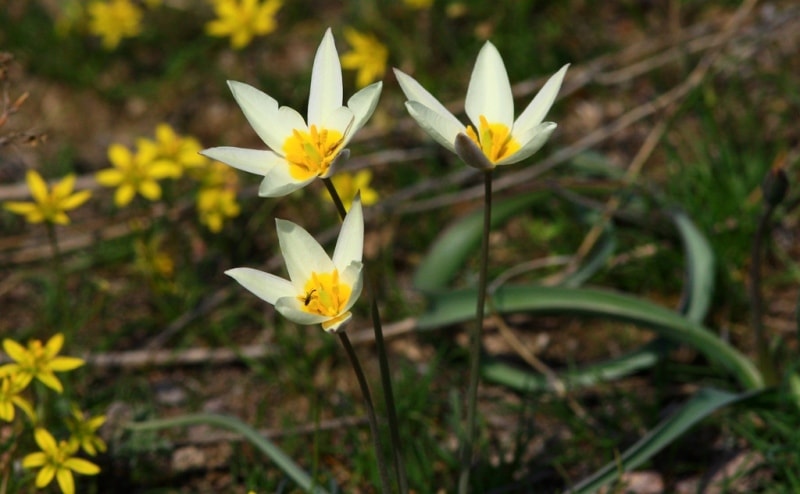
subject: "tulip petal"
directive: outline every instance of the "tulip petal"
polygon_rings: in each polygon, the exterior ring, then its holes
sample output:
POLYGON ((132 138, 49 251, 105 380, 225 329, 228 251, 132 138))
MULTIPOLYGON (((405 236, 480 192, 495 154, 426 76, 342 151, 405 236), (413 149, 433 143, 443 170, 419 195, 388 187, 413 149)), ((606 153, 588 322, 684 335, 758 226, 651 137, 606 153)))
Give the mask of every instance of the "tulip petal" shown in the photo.
POLYGON ((295 296, 280 298, 275 305, 277 311, 288 319, 298 324, 307 325, 319 324, 329 319, 329 317, 324 315, 311 313, 304 310, 301 301, 295 296))
POLYGON ((289 221, 276 219, 276 225, 280 248, 283 256, 290 279, 298 292, 304 291, 306 281, 310 279, 313 273, 330 273, 335 267, 333 263, 319 243, 303 228, 289 221))
POLYGON ((455 149, 454 144, 456 136, 460 133, 466 132, 466 128, 456 119, 451 120, 448 116, 438 113, 418 102, 414 101, 407 101, 406 106, 409 113, 426 132, 442 146, 455 153, 455 149))
POLYGON ((433 96, 414 79, 401 71, 394 69, 397 80, 406 96, 409 101, 415 101, 428 108, 435 113, 440 114, 442 118, 449 120, 448 125, 454 127, 458 127, 463 131, 464 127, 458 119, 433 96))
POLYGON ((351 109, 342 106, 329 113, 321 124, 321 128, 331 130, 336 130, 341 133, 346 144, 352 134, 352 129, 354 121, 354 116, 351 109))
POLYGON ((296 291, 291 282, 280 277, 251 268, 234 268, 225 271, 225 274, 231 277, 245 288, 258 297, 267 302, 274 305, 279 298, 283 297, 295 295, 296 291))
POLYGON ((201 151, 202 155, 215 160, 220 161, 240 170, 251 173, 263 176, 267 175, 273 168, 279 165, 285 165, 285 160, 273 152, 268 150, 258 150, 234 147, 216 147, 201 151))
POLYGON ((501 56, 494 45, 487 41, 480 51, 469 82, 465 103, 465 110, 473 125, 479 127, 481 115, 485 116, 489 123, 502 123, 510 129, 514 121, 513 97, 506 69, 501 56))
POLYGON ((546 83, 527 107, 517 119, 514 124, 513 132, 514 136, 525 134, 538 125, 543 121, 545 116, 552 106, 555 100, 569 66, 569 64, 565 64, 557 73, 550 77, 546 83))
POLYGON ((516 152, 495 164, 498 166, 516 163, 529 157, 541 148, 547 141, 557 126, 554 122, 545 122, 530 130, 528 134, 520 137, 525 141, 519 141, 524 143, 520 149, 516 152))
POLYGON ((278 111, 278 102, 272 97, 250 85, 236 81, 227 81, 234 97, 251 126, 260 138, 270 147, 274 149, 276 144, 279 148, 282 143, 282 136, 275 136, 275 124, 278 111))
POLYGON ((372 115, 378 103, 382 89, 382 82, 378 81, 360 90, 350 97, 347 103, 347 107, 350 108, 354 115, 354 120, 349 134, 352 135, 359 130, 372 115))
POLYGON ((328 27, 316 53, 313 64, 308 107, 308 125, 319 124, 324 121, 330 112, 342 106, 343 96, 343 89, 341 68, 331 29, 328 27))
POLYGON ((343 222, 332 259, 333 263, 339 271, 343 271, 352 261, 362 261, 364 238, 364 224, 362 204, 359 196, 357 195, 352 204, 343 222))
POLYGON ((352 318, 352 313, 348 311, 340 315, 335 318, 329 320, 322 323, 322 329, 329 333, 333 333, 337 332, 340 326, 341 326, 352 318))
POLYGON ((281 165, 273 167, 267 174, 260 184, 258 195, 261 197, 281 197, 289 194, 301 188, 314 181, 318 177, 312 176, 305 180, 299 181, 290 174, 289 169, 289 165, 284 161, 281 165))
POLYGON ((363 263, 356 261, 354 261, 343 270, 340 270, 340 279, 342 283, 350 286, 351 290, 350 296, 348 300, 344 305, 343 310, 348 310, 353 306, 360 296, 363 288, 363 278, 362 274, 363 270, 363 263))

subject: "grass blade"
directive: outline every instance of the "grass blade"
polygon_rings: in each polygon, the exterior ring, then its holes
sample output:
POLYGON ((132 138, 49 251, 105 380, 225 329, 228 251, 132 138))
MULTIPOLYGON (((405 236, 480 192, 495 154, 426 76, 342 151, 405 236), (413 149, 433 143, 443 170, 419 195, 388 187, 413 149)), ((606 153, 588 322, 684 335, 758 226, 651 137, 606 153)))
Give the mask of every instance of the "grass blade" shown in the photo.
POLYGON ((622 472, 633 470, 671 443, 688 430, 713 412, 729 405, 749 399, 761 393, 761 391, 753 391, 737 394, 727 392, 710 388, 706 388, 698 391, 679 411, 663 421, 622 454, 618 460, 609 463, 589 477, 582 481, 567 492, 571 494, 587 494, 592 493, 616 480, 622 472))
POLYGON ((327 494, 327 491, 314 482, 310 475, 299 466, 280 449, 251 426, 234 417, 214 414, 192 414, 166 419, 159 419, 128 424, 128 428, 135 431, 154 430, 204 424, 226 429, 240 434, 258 449, 265 454, 282 470, 303 489, 307 492, 315 494, 327 494))

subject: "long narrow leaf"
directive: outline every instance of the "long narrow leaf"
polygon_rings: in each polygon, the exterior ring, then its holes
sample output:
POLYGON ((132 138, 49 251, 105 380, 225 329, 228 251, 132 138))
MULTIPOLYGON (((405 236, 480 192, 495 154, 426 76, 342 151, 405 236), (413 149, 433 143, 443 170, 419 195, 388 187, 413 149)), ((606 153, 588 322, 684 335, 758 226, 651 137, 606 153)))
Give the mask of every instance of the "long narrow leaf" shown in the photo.
POLYGON ((714 253, 707 239, 684 212, 679 211, 672 214, 672 218, 678 230, 683 243, 686 260, 687 281, 685 285, 681 311, 689 319, 698 323, 702 323, 710 307, 714 289, 714 253))
MULTIPOLYGON (((591 316, 623 321, 652 329, 663 336, 696 349, 712 361, 726 368, 747 389, 763 388, 763 378, 750 360, 733 347, 722 340, 706 328, 668 309, 645 300, 618 293, 593 289, 578 289, 562 287, 547 287, 523 285, 501 287, 492 298, 493 307, 501 313, 528 312, 539 314, 578 315, 591 316)), ((476 293, 474 289, 464 289, 430 297, 431 304, 428 310, 418 318, 418 328, 425 330, 466 321, 475 317, 475 305, 476 293)))
POLYGON ((752 391, 739 394, 731 393, 710 388, 706 388, 698 391, 679 411, 663 421, 622 454, 618 461, 612 461, 568 491, 571 494, 587 494, 592 493, 616 480, 622 472, 635 469, 713 412, 729 405, 749 399, 761 393, 761 391, 752 391))
POLYGON ((192 414, 166 419, 160 419, 128 424, 128 428, 132 430, 155 430, 176 427, 181 427, 204 424, 230 430, 240 434, 263 453, 267 455, 271 460, 303 489, 307 492, 315 494, 328 494, 326 490, 316 484, 308 474, 279 448, 249 425, 233 417, 214 414, 192 414))

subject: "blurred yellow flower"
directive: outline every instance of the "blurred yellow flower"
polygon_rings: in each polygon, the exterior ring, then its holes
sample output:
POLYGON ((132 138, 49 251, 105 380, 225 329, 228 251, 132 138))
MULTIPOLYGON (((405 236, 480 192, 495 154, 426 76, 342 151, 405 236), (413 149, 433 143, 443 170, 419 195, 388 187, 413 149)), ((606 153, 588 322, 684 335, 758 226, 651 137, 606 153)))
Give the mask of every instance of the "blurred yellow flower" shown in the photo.
POLYGON ((427 9, 431 7, 433 3, 433 0, 403 0, 403 3, 408 7, 412 9, 427 9))
POLYGON ((147 275, 166 280, 170 279, 174 276, 175 266, 172 256, 161 247, 164 237, 159 235, 155 235, 146 240, 140 238, 134 243, 135 261, 135 267, 141 272, 147 275))
POLYGON ((91 191, 82 191, 72 194, 76 177, 72 174, 68 175, 49 189, 46 183, 38 172, 29 169, 26 175, 26 181, 35 202, 25 202, 9 201, 4 204, 4 208, 14 213, 26 216, 26 220, 31 223, 38 223, 45 222, 64 225, 69 223, 69 217, 64 212, 77 208, 88 200, 91 195, 91 191))
MULTIPOLYGON (((378 201, 379 197, 377 191, 369 186, 372 178, 372 171, 365 169, 354 174, 345 172, 339 173, 333 176, 331 180, 343 203, 346 209, 349 210, 353 200, 360 190, 361 196, 361 203, 366 206, 374 204, 378 201)), ((327 192, 322 197, 328 201, 333 201, 327 192)))
POLYGON ((156 126, 154 143, 157 148, 157 159, 163 160, 173 163, 180 172, 188 168, 200 167, 207 162, 208 159, 198 153, 203 149, 198 140, 194 137, 178 135, 170 125, 163 123, 156 126))
POLYGON ((275 15, 282 6, 283 0, 268 0, 264 2, 257 0, 213 0, 215 12, 218 18, 206 24, 206 33, 212 36, 221 37, 231 36, 231 48, 240 49, 248 45, 252 40, 254 36, 265 35, 274 31, 277 26, 275 15))
POLYGON ((200 187, 204 188, 219 187, 236 188, 238 183, 238 175, 234 169, 227 165, 219 161, 211 160, 206 160, 207 165, 203 167, 199 167, 191 170, 191 174, 193 178, 200 182, 200 187))
POLYGON ((95 456, 100 452, 105 452, 107 448, 106 443, 97 435, 97 431, 104 423, 107 418, 103 415, 92 417, 86 417, 84 413, 77 407, 73 405, 72 416, 68 420, 68 426, 70 433, 69 443, 72 449, 76 452, 81 447, 88 455, 95 456))
POLYGON ((7 338, 3 340, 3 347, 7 355, 16 362, 0 366, 0 377, 17 374, 21 384, 27 385, 34 377, 45 385, 59 393, 63 391, 62 385, 54 373, 73 370, 85 364, 81 358, 57 356, 64 343, 64 336, 60 332, 53 336, 43 345, 39 339, 29 340, 27 349, 15 341, 7 338))
POLYGON ((100 473, 100 468, 95 464, 83 459, 74 457, 76 450, 66 441, 56 442, 55 438, 46 430, 42 428, 37 428, 34 433, 35 440, 41 451, 26 455, 21 463, 24 468, 42 468, 36 476, 35 485, 40 489, 50 484, 55 476, 61 491, 65 494, 74 494, 75 490, 73 472, 85 475, 94 475, 100 473))
POLYGON ((137 5, 128 0, 110 0, 106 1, 95 1, 88 5, 89 21, 89 32, 102 38, 102 44, 105 49, 112 50, 117 47, 123 37, 134 37, 141 33, 141 23, 143 12, 137 5))
POLYGON ((25 378, 14 372, 2 376, 0 383, 0 419, 9 422, 13 421, 15 416, 14 404, 21 409, 33 420, 35 416, 33 409, 30 403, 19 395, 27 386, 25 378))
POLYGON ((202 188, 198 193, 197 200, 197 206, 200 222, 208 227, 211 232, 218 233, 222 228, 225 219, 238 216, 240 212, 240 208, 236 200, 236 190, 219 187, 202 188))
POLYGON ((348 42, 352 46, 352 50, 342 55, 341 64, 344 69, 357 70, 356 81, 357 88, 364 87, 374 81, 382 79, 385 72, 388 55, 388 49, 372 35, 362 33, 352 28, 344 28, 344 35, 348 42))
POLYGON ((112 144, 108 150, 108 157, 113 167, 96 172, 95 179, 102 185, 110 187, 118 187, 115 193, 115 204, 119 207, 123 207, 130 203, 137 193, 150 200, 158 200, 161 196, 161 189, 157 181, 166 178, 177 178, 181 173, 181 169, 172 162, 158 158, 158 147, 152 142, 142 139, 138 143, 138 149, 135 155, 125 147, 119 144, 112 144))

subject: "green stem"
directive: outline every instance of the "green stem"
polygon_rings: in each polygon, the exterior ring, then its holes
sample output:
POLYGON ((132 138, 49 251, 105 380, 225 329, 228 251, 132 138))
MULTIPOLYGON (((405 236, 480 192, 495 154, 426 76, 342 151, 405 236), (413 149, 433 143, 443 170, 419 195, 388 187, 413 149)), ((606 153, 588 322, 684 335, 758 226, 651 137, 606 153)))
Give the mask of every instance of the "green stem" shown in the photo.
MULTIPOLYGON (((399 488, 401 494, 406 494, 408 490, 407 480, 401 453, 398 422, 388 361, 382 330, 381 320, 376 295, 375 284, 366 279, 371 300, 371 311, 383 391, 387 409, 393 460, 399 488)), ((322 178, 324 183, 343 221, 347 213, 337 190, 329 178, 322 178)), ((385 471, 384 457, 377 441, 377 426, 372 435, 376 438, 376 454, 379 460, 379 466, 385 471)), ((372 408, 374 414, 374 408, 365 382, 362 387, 362 391, 366 389, 365 398, 369 398, 368 408, 372 408)), ((354 368, 358 363, 356 358, 354 368)))
POLYGON ((751 325, 755 334, 758 364, 767 385, 777 384, 778 375, 773 361, 770 357, 767 341, 763 326, 763 302, 761 288, 761 270, 763 246, 763 241, 768 231, 769 221, 775 209, 774 205, 768 203, 760 218, 753 241, 751 253, 750 280, 748 293, 751 309, 751 325))
POLYGON ((338 333, 355 373, 364 398, 370 428, 377 460, 382 487, 382 492, 387 494, 392 492, 389 481, 388 471, 385 463, 378 431, 377 418, 370 392, 362 367, 346 333, 342 331, 338 333))
POLYGON ((469 490, 469 483, 470 473, 473 457, 473 451, 476 433, 477 411, 477 395, 479 380, 481 339, 486 301, 488 265, 489 235, 491 226, 492 170, 484 171, 484 220, 480 260, 476 314, 475 324, 470 334, 469 353, 469 379, 467 401, 467 427, 466 434, 461 451, 461 467, 458 490, 459 494, 467 494, 469 490))

